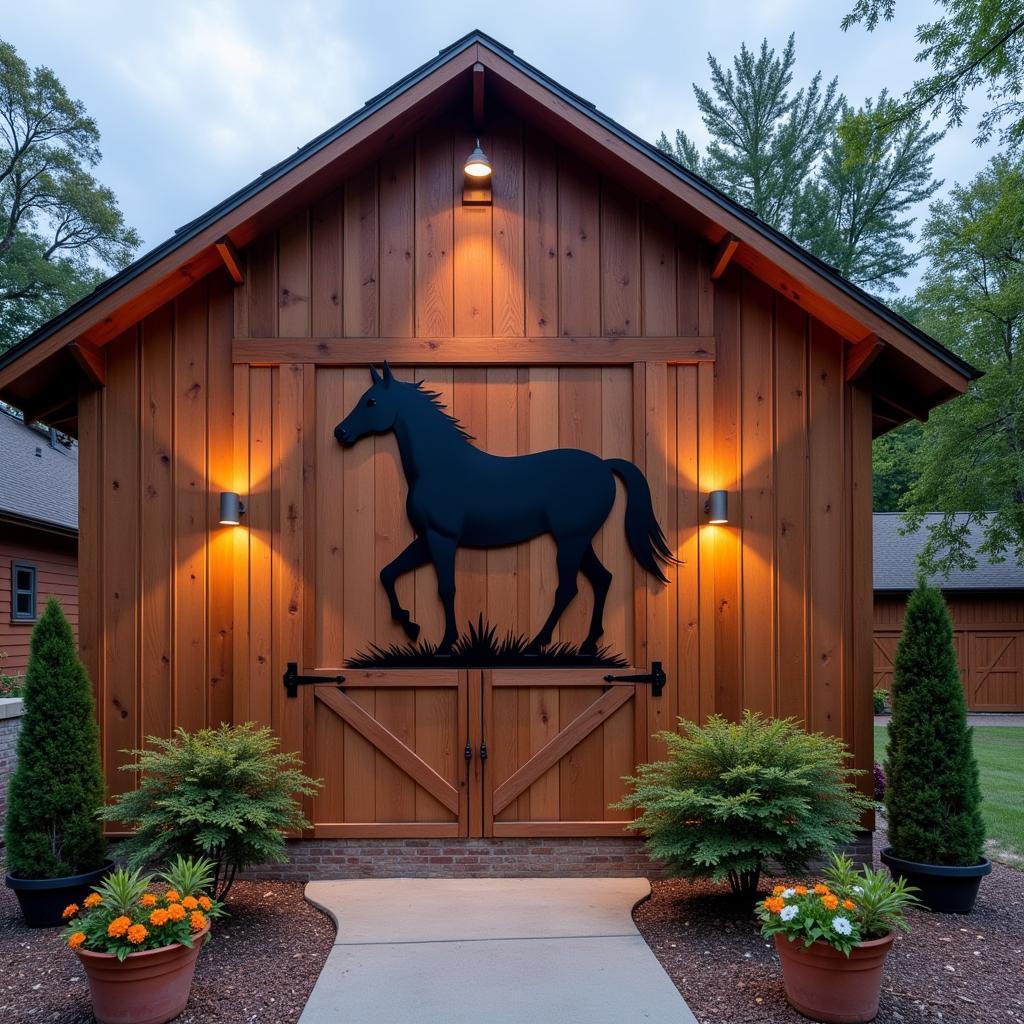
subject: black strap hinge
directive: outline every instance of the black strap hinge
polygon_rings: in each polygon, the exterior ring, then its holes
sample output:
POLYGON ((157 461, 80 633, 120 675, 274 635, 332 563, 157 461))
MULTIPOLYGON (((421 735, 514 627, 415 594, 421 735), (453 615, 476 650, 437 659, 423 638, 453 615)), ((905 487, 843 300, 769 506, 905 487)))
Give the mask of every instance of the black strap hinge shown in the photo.
POLYGON ((298 666, 296 662, 288 662, 283 677, 283 684, 289 698, 296 698, 298 694, 298 686, 303 685, 326 684, 335 684, 340 688, 345 682, 345 676, 340 674, 335 676, 303 675, 298 674, 298 666))
POLYGON ((652 696, 661 697, 667 678, 660 661, 653 661, 651 665, 651 672, 644 674, 616 676, 617 675, 607 675, 603 676, 605 683, 620 683, 647 684, 652 687, 652 696))

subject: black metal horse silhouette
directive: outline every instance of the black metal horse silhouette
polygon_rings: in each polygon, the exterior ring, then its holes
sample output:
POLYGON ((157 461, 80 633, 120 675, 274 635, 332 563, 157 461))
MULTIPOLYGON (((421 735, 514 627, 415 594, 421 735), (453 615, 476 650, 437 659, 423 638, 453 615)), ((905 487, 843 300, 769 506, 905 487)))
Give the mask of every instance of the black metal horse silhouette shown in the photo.
POLYGON ((457 547, 493 548, 516 544, 548 532, 555 538, 558 581, 552 610, 530 647, 538 651, 550 643, 554 626, 577 592, 577 573, 582 572, 594 590, 594 605, 588 634, 580 653, 594 654, 603 631, 603 612, 612 577, 593 550, 592 539, 609 515, 615 498, 614 473, 627 485, 625 530, 631 551, 642 567, 666 583, 662 567, 674 561, 654 513, 648 483, 637 466, 623 459, 603 459, 580 449, 560 449, 513 457, 494 456, 473 446, 467 432, 444 409, 437 394, 423 390, 421 384, 396 380, 386 362, 381 375, 371 367, 372 385, 334 430, 336 440, 348 447, 370 433, 395 432, 408 489, 407 514, 417 538, 380 573, 393 617, 413 642, 421 629, 399 603, 394 584, 401 575, 433 561, 445 617, 445 634, 437 651, 447 653, 457 638, 455 615, 455 559, 457 547))

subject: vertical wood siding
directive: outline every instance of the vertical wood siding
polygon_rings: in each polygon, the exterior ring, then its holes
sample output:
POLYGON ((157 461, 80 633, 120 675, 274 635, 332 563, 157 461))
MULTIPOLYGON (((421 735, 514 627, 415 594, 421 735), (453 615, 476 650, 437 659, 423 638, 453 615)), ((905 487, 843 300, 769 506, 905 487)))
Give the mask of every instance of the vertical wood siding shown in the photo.
MULTIPOLYGON (((423 367, 399 372, 436 390, 485 449, 509 454, 565 445, 636 460, 652 482, 657 510, 680 560, 668 591, 644 581, 623 543, 621 497, 595 548, 615 575, 604 638, 640 664, 656 657, 668 663, 673 684, 664 701, 637 698, 650 730, 672 726, 676 716, 737 715, 745 708, 800 718, 853 744, 860 766, 870 763, 870 399, 844 383, 844 341, 736 266, 712 283, 704 244, 527 125, 496 111, 484 143, 497 167, 492 207, 463 207, 460 159, 471 140, 461 129, 439 121, 247 248, 245 284, 233 290, 226 274, 213 275, 112 344, 108 387, 82 404, 83 474, 82 508, 84 584, 93 602, 82 644, 97 686, 111 782, 120 749, 176 725, 251 719, 275 723, 292 749, 304 745, 303 729, 332 730, 296 701, 283 701, 280 676, 286 660, 333 667, 368 643, 399 639, 376 579, 379 568, 411 539, 393 437, 380 437, 341 453, 330 431, 368 384, 366 368, 230 366, 231 337, 715 335, 715 364, 552 368, 423 367), (245 529, 216 526, 216 495, 226 488, 249 496, 245 529), (706 526, 703 499, 716 487, 730 491, 730 525, 706 526)), ((459 552, 458 610, 460 622, 484 612, 503 629, 536 631, 550 604, 556 580, 549 539, 505 551, 459 552)), ((430 638, 442 626, 433 571, 426 567, 400 581, 398 594, 430 638)), ((531 745, 550 727, 543 703, 575 697, 537 688, 506 698, 531 745)), ((591 602, 585 583, 555 637, 579 636, 591 602)), ((413 719, 355 692, 398 735, 412 734, 413 719)), ((540 781, 511 808, 557 798, 555 777, 540 781)), ((361 736, 351 735, 344 758, 365 759, 361 736)), ((373 792, 352 792, 344 800, 373 803, 373 792)))

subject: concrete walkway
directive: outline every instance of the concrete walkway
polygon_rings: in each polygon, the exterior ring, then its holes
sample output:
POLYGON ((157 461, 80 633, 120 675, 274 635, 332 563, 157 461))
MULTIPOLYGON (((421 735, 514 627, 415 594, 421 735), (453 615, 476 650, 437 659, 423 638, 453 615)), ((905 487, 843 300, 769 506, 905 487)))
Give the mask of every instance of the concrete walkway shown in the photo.
POLYGON ((647 879, 398 879, 309 882, 306 897, 330 915, 338 927, 335 943, 300 1020, 300 1024, 528 1024, 697 1024, 690 1010, 632 923, 631 909, 651 892, 647 879))

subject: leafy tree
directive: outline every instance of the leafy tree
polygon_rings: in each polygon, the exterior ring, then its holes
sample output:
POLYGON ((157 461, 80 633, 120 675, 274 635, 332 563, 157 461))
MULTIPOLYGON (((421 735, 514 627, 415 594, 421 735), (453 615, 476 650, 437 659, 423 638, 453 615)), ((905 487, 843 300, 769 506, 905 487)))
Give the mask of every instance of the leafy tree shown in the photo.
POLYGON ((890 842, 897 857, 922 863, 964 866, 978 864, 982 857, 985 832, 980 810, 981 792, 953 639, 952 623, 940 590, 921 584, 910 596, 895 658, 892 688, 892 716, 888 731, 885 802, 890 842))
POLYGON ((823 87, 821 72, 814 75, 809 85, 790 94, 795 58, 795 36, 791 34, 781 56, 763 40, 757 55, 743 44, 731 67, 724 68, 711 53, 707 59, 711 74, 711 92, 694 84, 694 94, 711 139, 706 155, 701 156, 698 147, 679 129, 672 144, 662 132, 657 147, 701 175, 770 224, 785 231, 791 223, 793 201, 831 137, 843 99, 837 92, 836 78, 823 87))
POLYGON ((930 131, 919 116, 886 131, 876 132, 868 145, 856 149, 838 129, 840 123, 861 115, 889 114, 897 104, 884 90, 856 111, 838 91, 835 78, 823 88, 820 71, 806 87, 791 93, 796 39, 791 35, 781 56, 764 41, 756 55, 744 45, 729 69, 709 55, 712 91, 694 85, 697 102, 711 139, 705 154, 684 132, 678 130, 672 143, 663 132, 657 144, 661 150, 704 177, 773 226, 785 232, 855 282, 875 292, 894 291, 894 281, 903 276, 919 257, 907 249, 913 240, 911 208, 933 196, 942 183, 932 180, 932 149, 942 134, 930 131))
POLYGON ((171 738, 147 737, 149 748, 131 751, 136 760, 122 768, 140 775, 138 788, 122 793, 102 811, 107 819, 135 824, 136 833, 119 848, 134 865, 166 861, 175 855, 208 857, 216 863, 217 899, 224 899, 238 870, 254 864, 286 861, 284 833, 309 827, 297 797, 314 795, 320 783, 306 777, 300 769, 302 763, 297 754, 278 752, 278 740, 270 730, 250 723, 189 732, 179 728, 171 738))
POLYGON ((660 732, 669 760, 639 765, 629 794, 616 807, 643 809, 639 817, 628 826, 644 833, 651 856, 664 862, 670 871, 684 877, 728 881, 733 892, 753 900, 764 864, 771 859, 792 873, 804 869, 808 862, 855 838, 861 814, 871 803, 855 790, 851 778, 859 773, 845 766, 849 755, 839 738, 805 732, 795 720, 770 720, 748 710, 739 724, 711 715, 704 726, 680 719, 680 732, 660 732))
MULTIPOLYGON (((848 125, 851 143, 858 139, 862 143, 878 130, 887 131, 899 122, 931 112, 937 115, 945 111, 949 125, 961 125, 967 110, 967 99, 971 91, 983 86, 991 105, 981 116, 975 141, 980 144, 988 141, 1000 126, 1001 141, 1016 145, 1024 138, 1024 33, 1024 0, 936 0, 937 18, 917 27, 917 40, 921 47, 915 59, 930 66, 931 73, 916 82, 894 111, 877 111, 848 125)), ((891 21, 895 14, 896 0, 858 0, 842 22, 844 32, 859 22, 873 32, 881 21, 891 21)))
POLYGON ((918 473, 916 459, 922 437, 922 425, 916 421, 911 421, 903 426, 880 436, 873 442, 873 512, 901 512, 903 499, 916 480, 918 473))
POLYGON ((932 412, 927 423, 919 428, 920 441, 906 450, 906 471, 913 480, 900 502, 911 527, 918 527, 926 512, 943 512, 943 520, 931 527, 922 558, 928 572, 958 566, 969 569, 977 563, 967 544, 972 522, 983 525, 982 552, 997 561, 1011 554, 1024 564, 1024 369, 1020 357, 1024 315, 1024 159, 998 155, 966 186, 955 186, 946 200, 934 203, 923 236, 930 265, 914 303, 914 318, 922 328, 985 372, 963 397, 932 412))
POLYGON ((89 679, 77 655, 73 633, 57 599, 51 598, 32 633, 29 658, 24 687, 24 714, 17 744, 17 767, 10 780, 5 828, 8 872, 19 878, 58 878, 98 869, 104 861, 105 842, 97 816, 103 801, 104 785, 99 753, 98 733, 89 679))
POLYGON ((114 194, 89 172, 100 160, 98 127, 79 101, 71 99, 53 71, 43 66, 31 70, 12 45, 0 39, 0 353, 91 289, 105 277, 105 269, 119 269, 129 262, 140 241, 135 231, 126 226, 114 194))

